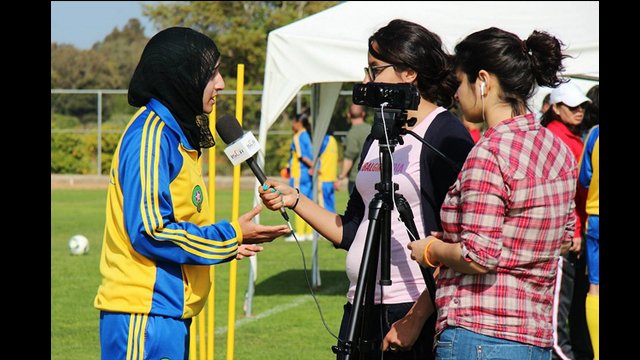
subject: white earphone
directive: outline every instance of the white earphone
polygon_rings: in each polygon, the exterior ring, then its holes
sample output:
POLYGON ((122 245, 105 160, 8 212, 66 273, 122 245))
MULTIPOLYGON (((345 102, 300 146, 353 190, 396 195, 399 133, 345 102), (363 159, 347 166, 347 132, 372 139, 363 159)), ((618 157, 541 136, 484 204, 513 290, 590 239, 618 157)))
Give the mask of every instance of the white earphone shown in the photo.
POLYGON ((484 102, 485 92, 486 82, 484 81, 482 81, 480 86, 481 92, 482 111, 482 115, 483 121, 486 125, 485 112, 485 106, 484 102))

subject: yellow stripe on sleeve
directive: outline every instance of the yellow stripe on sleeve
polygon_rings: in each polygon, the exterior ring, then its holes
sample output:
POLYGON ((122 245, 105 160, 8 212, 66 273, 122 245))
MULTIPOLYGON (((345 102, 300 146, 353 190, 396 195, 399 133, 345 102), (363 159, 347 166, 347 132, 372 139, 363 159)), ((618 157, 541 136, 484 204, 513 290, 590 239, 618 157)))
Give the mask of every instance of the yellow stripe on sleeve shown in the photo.
MULTIPOLYGON (((190 244, 193 244, 194 247, 198 247, 203 246, 197 242, 214 246, 227 246, 237 241, 238 237, 237 233, 235 238, 228 239, 223 241, 219 240, 212 240, 208 239, 189 233, 183 229, 174 229, 165 228, 154 231, 154 235, 158 235, 162 237, 179 241, 184 241, 190 244)), ((207 248, 202 247, 203 250, 207 250, 207 248)), ((236 233, 238 232, 236 228, 236 233)))
MULTIPOLYGON (((232 256, 233 252, 237 251, 237 245, 231 248, 225 249, 225 253, 219 255, 215 254, 209 254, 198 251, 188 246, 184 245, 185 241, 174 241, 175 244, 180 247, 187 252, 198 256, 207 259, 226 259, 232 256)), ((222 253, 221 251, 217 253, 222 253)))
MULTIPOLYGON (((150 125, 145 142, 145 148, 146 153, 145 162, 145 190, 143 194, 145 200, 146 210, 145 214, 148 215, 150 223, 149 227, 154 230, 159 224, 160 220, 155 218, 155 214, 153 210, 151 181, 153 177, 157 175, 157 170, 152 175, 152 170, 151 159, 153 155, 154 144, 153 142, 154 136, 157 130, 157 126, 159 121, 159 117, 155 117, 155 118, 150 125)), ((156 139, 157 142, 160 139, 156 139)))
POLYGON ((159 165, 160 155, 161 135, 165 125, 163 121, 162 123, 160 123, 156 132, 156 135, 153 153, 155 154, 155 160, 153 166, 153 175, 152 179, 154 183, 153 186, 153 203, 149 206, 153 206, 158 224, 158 228, 163 228, 163 223, 159 205, 159 198, 158 196, 159 192, 158 188, 159 184, 159 165))
POLYGON ((152 233, 152 229, 149 225, 147 218, 147 213, 145 209, 145 203, 144 198, 147 186, 146 185, 146 178, 147 178, 145 162, 145 150, 146 146, 149 123, 155 114, 152 110, 147 118, 143 127, 143 131, 141 137, 140 154, 139 165, 141 193, 140 210, 141 215, 143 224, 147 233, 150 234, 152 233))

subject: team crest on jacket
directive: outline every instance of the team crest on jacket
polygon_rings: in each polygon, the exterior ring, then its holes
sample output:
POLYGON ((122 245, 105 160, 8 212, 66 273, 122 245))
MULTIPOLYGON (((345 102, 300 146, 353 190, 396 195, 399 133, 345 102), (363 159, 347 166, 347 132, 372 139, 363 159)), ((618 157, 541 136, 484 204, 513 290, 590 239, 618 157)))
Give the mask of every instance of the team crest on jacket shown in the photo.
POLYGON ((192 201, 193 203, 196 207, 198 212, 201 212, 202 208, 203 198, 203 194, 200 186, 196 185, 193 190, 192 193, 192 201))

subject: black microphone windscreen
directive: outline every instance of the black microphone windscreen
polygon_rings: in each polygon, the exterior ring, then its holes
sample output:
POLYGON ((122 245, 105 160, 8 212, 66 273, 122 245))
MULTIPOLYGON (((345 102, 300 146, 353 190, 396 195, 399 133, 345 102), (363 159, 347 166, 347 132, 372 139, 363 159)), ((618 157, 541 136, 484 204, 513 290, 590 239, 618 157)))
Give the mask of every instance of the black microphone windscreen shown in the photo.
POLYGON ((242 137, 244 133, 239 123, 234 116, 228 114, 223 116, 216 121, 216 130, 224 143, 229 144, 234 141, 242 137))

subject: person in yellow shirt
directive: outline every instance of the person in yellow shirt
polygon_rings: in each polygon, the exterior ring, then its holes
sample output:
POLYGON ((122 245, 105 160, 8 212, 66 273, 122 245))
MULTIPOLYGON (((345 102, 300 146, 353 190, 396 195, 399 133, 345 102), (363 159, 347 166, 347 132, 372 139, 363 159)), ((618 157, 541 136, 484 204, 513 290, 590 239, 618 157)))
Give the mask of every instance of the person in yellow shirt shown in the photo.
POLYGON ((335 200, 334 183, 337 179, 338 153, 338 144, 331 130, 325 136, 322 143, 319 156, 319 168, 318 177, 319 181, 318 188, 318 203, 326 209, 332 212, 336 213, 335 200))
MULTIPOLYGON (((311 129, 308 113, 305 111, 296 115, 292 123, 292 129, 294 133, 290 148, 289 171, 290 176, 289 181, 290 186, 294 187, 299 189, 300 193, 312 199, 313 185, 311 171, 313 164, 313 159, 311 133, 311 129)), ((312 229, 303 218, 296 214, 295 229, 295 234, 299 241, 303 241, 312 240, 312 229)), ((296 241, 292 236, 287 236, 284 241, 296 241)))

